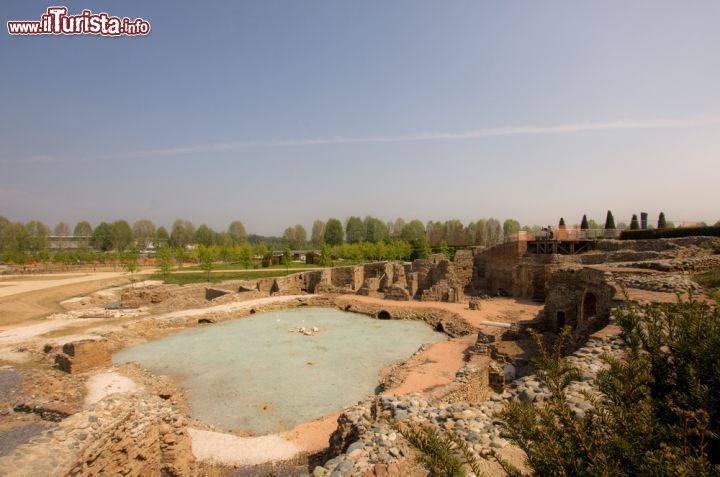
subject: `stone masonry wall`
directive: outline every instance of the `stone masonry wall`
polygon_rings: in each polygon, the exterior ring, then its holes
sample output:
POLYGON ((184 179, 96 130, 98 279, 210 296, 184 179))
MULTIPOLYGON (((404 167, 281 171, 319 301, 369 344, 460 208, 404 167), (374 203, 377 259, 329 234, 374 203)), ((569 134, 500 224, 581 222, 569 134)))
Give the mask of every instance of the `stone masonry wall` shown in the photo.
POLYGON ((474 281, 476 289, 481 289, 490 292, 494 292, 501 288, 508 291, 512 291, 514 283, 513 278, 514 270, 527 250, 527 242, 523 241, 510 242, 490 248, 477 254, 474 259, 475 269, 474 281))
POLYGON ((62 421, 57 428, 32 439, 27 443, 15 449, 13 453, 0 458, 0 473, 8 477, 45 476, 50 477, 126 476, 191 477, 197 475, 189 437, 184 418, 174 411, 170 404, 155 396, 137 394, 118 397, 112 395, 100 401, 89 408, 62 421))

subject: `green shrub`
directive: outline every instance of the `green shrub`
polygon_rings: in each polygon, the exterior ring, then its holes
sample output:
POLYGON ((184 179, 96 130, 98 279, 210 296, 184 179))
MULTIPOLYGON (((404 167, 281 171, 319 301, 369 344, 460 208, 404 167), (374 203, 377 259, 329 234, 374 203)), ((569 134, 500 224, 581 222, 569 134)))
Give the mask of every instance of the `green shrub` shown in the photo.
POLYGON ((658 229, 632 230, 623 230, 620 235, 620 240, 658 239, 661 238, 676 238, 694 236, 720 236, 720 227, 716 226, 709 226, 705 227, 690 227, 658 229))
POLYGON ((626 356, 621 360, 603 356, 610 369, 597 374, 598 396, 585 395, 592 408, 581 417, 575 414, 567 402, 563 391, 576 377, 577 372, 563 359, 559 349, 571 336, 567 329, 553 351, 548 351, 538 338, 539 355, 536 362, 540 370, 538 377, 552 394, 544 407, 523 402, 509 402, 501 414, 504 426, 511 439, 527 453, 527 465, 538 475, 581 476, 701 476, 720 475, 720 447, 718 439, 720 428, 720 314, 717 307, 692 299, 674 304, 655 305, 643 308, 626 307, 617 312, 617 323, 622 327, 622 336, 627 346, 626 356))

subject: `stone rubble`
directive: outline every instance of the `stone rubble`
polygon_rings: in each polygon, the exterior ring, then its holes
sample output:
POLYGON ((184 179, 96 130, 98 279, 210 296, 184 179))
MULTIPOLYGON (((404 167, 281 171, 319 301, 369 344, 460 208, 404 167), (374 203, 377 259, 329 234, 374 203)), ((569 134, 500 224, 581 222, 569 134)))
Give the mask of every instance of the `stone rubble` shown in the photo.
POLYGON ((647 274, 619 274, 615 276, 615 281, 623 285, 627 288, 632 288, 669 293, 679 293, 686 294, 689 290, 696 294, 702 293, 702 287, 688 277, 683 275, 647 274))
MULTIPOLYGON (((534 374, 514 380, 502 393, 492 393, 489 399, 477 404, 470 404, 466 402, 434 402, 421 394, 382 397, 376 408, 373 400, 362 402, 346 411, 340 418, 338 430, 331 440, 331 451, 343 452, 313 470, 313 477, 331 477, 389 475, 402 475, 402 469, 414 452, 406 441, 390 425, 386 420, 373 418, 377 411, 387 413, 397 421, 409 424, 432 424, 441 431, 452 430, 467 441, 471 450, 477 458, 489 457, 495 452, 512 444, 505 439, 496 415, 508 400, 516 400, 541 403, 551 395, 534 374), (398 473, 393 474, 388 470, 390 465, 398 473), (382 466, 382 472, 378 473, 378 466, 382 466)), ((607 365, 601 360, 602 355, 619 356, 623 350, 623 343, 616 334, 600 338, 590 338, 583 347, 565 358, 580 372, 580 380, 572 383, 566 390, 566 398, 575 412, 582 417, 591 407, 584 396, 585 392, 594 393, 594 377, 607 365)), ((463 380, 468 372, 461 370, 456 378, 463 380)))

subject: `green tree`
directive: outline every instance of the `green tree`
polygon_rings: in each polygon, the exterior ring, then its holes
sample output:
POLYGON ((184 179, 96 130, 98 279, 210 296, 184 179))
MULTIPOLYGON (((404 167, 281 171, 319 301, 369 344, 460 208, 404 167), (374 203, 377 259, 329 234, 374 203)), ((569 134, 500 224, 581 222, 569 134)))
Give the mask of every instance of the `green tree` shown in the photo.
POLYGON ((402 232, 406 224, 403 218, 397 218, 394 222, 391 227, 388 225, 388 229, 390 237, 394 239, 398 239, 402 238, 402 232))
POLYGON ((605 230, 615 230, 616 228, 614 218, 612 212, 608 209, 605 224, 605 230))
POLYGON ((135 283, 134 274, 139 270, 139 254, 137 250, 133 247, 121 253, 121 262, 122 266, 130 275, 131 286, 134 287, 134 281, 135 283))
POLYGON ((448 260, 452 258, 452 254, 451 250, 446 241, 442 240, 439 245, 438 248, 438 252, 444 255, 448 260))
POLYGON ((228 232, 232 240, 233 244, 237 245, 246 242, 248 238, 246 231, 243 224, 239 220, 235 220, 230 224, 228 228, 228 232))
POLYGON ((488 230, 487 221, 484 219, 479 219, 475 224, 475 237, 474 244, 477 245, 484 246, 488 245, 489 241, 488 236, 488 230))
POLYGON ((443 235, 444 239, 450 246, 457 247, 467 245, 467 230, 461 221, 457 219, 447 220, 443 225, 443 235))
POLYGON ((283 249, 283 255, 282 257, 283 263, 286 267, 286 276, 289 272, 289 267, 292 261, 292 253, 290 247, 286 244, 283 249))
POLYGON ((503 237, 502 232, 502 228, 500 223, 497 219, 491 218, 486 222, 487 227, 488 245, 496 245, 502 243, 503 237))
POLYGON ((324 239, 325 231, 325 223, 320 220, 314 220, 311 233, 311 242, 314 247, 321 247, 325 242, 325 237, 324 239))
POLYGON ((239 249, 238 258, 244 265, 246 270, 250 268, 253 263, 253 248, 249 244, 245 243, 241 245, 240 244, 239 249))
POLYGON ((291 244, 295 242, 295 235, 294 228, 292 227, 287 227, 284 231, 282 237, 284 244, 291 244))
POLYGON ((630 230, 638 230, 641 228, 640 227, 637 215, 635 214, 633 214, 630 225, 630 230))
POLYGON ((164 278, 168 277, 172 269, 173 263, 173 253, 171 248, 167 246, 163 246, 157 250, 156 257, 156 262, 164 278))
POLYGON ((658 229, 663 229, 667 228, 667 223, 664 212, 660 212, 658 219, 657 226, 658 229))
POLYGON ((365 228, 361 219, 355 216, 351 216, 347 221, 345 232, 345 236, 348 243, 352 244, 361 242, 365 240, 365 228))
POLYGON ((365 231, 365 240, 372 243, 377 243, 383 241, 388 240, 389 236, 387 225, 382 221, 380 219, 368 216, 364 219, 363 224, 365 231))
POLYGON ((307 240, 307 236, 306 232, 304 228, 301 224, 297 224, 293 227, 289 227, 284 231, 283 236, 283 242, 289 246, 294 249, 302 249, 306 244, 307 240))
POLYGON ((400 233, 401 239, 411 243, 419 243, 420 240, 425 239, 427 242, 427 235, 425 225, 420 221, 416 219, 409 223, 404 225, 400 233))
POLYGON ((264 242, 259 244, 255 247, 255 255, 259 256, 259 257, 263 258, 267 255, 268 251, 268 247, 267 246, 264 242))
POLYGON ((73 237, 90 237, 93 232, 91 225, 86 221, 82 221, 77 223, 73 231, 73 237))
POLYGON ((174 253, 175 259, 178 264, 179 268, 182 268, 186 258, 187 258, 187 249, 184 247, 179 247, 179 246, 174 248, 174 253))
POLYGON ((209 246, 203 245, 199 245, 197 251, 197 256, 201 270, 205 271, 207 275, 207 281, 210 282, 210 275, 215 266, 215 261, 217 257, 216 253, 214 248, 209 246))
POLYGON ((25 227, 27 239, 27 249, 32 253, 36 253, 47 249, 47 238, 50 232, 46 225, 39 221, 33 220, 25 224, 25 227))
POLYGON ((133 225, 132 230, 138 248, 141 250, 146 250, 150 244, 154 242, 156 234, 156 227, 152 221, 145 219, 136 221, 133 225))
POLYGON ((134 238, 132 229, 127 221, 120 219, 112 223, 111 228, 112 246, 114 250, 121 252, 125 250, 129 247, 134 247, 134 238))
POLYGON ((433 247, 439 246, 440 242, 446 239, 445 235, 446 231, 444 224, 438 221, 428 221, 426 228, 427 232, 427 237, 429 244, 433 247))
POLYGON ((64 249, 68 243, 65 237, 69 237, 71 234, 70 228, 68 224, 64 222, 60 222, 54 227, 53 234, 56 238, 57 242, 57 247, 60 249, 64 249))
POLYGON ((321 252, 319 264, 323 267, 327 267, 332 264, 331 249, 330 245, 324 244, 321 248, 321 252))
POLYGON ((105 252, 113 249, 112 226, 105 222, 101 222, 95 229, 92 235, 91 242, 92 246, 96 249, 105 252))
POLYGON ((218 246, 227 248, 231 248, 233 244, 233 240, 228 232, 220 232, 215 234, 215 241, 218 246))
POLYGON ((511 235, 516 233, 520 231, 520 224, 517 220, 511 219, 506 219, 503 224, 503 234, 506 239, 510 237, 511 235))
POLYGON ((68 224, 64 222, 60 222, 55 226, 54 231, 54 235, 60 237, 66 237, 71 235, 70 230, 70 228, 68 224))
POLYGON ((195 232, 195 228, 191 221, 181 219, 177 219, 173 224, 170 236, 170 244, 174 247, 186 247, 192 243, 195 232))
POLYGON ((581 230, 587 230, 589 229, 589 225, 588 220, 585 214, 584 214, 582 218, 581 224, 580 227, 581 230))
POLYGON ((331 245, 339 245, 343 243, 343 228, 341 222, 337 219, 332 218, 327 221, 325 229, 325 243, 331 245))
POLYGON ((195 243, 208 247, 214 245, 216 242, 216 233, 210 228, 206 224, 201 224, 197 229, 194 235, 194 239, 195 243))
POLYGON ((296 249, 302 249, 306 247, 307 243, 307 233, 304 227, 300 224, 296 224, 294 227, 294 239, 293 247, 296 249))
POLYGON ((167 230, 164 226, 160 226, 156 231, 154 243, 155 247, 158 248, 169 245, 170 240, 170 236, 167 230))

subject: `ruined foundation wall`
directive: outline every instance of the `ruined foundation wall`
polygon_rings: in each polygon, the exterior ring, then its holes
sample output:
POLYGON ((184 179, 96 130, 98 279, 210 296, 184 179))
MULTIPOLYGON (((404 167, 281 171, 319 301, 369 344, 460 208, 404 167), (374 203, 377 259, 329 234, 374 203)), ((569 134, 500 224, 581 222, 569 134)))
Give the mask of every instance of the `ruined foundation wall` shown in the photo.
POLYGON ((579 342, 584 341, 590 333, 605 326, 608 322, 611 310, 616 304, 615 299, 616 289, 609 281, 610 277, 607 273, 594 269, 575 267, 570 267, 553 272, 548 282, 548 291, 545 303, 545 324, 548 330, 558 332, 564 325, 572 327, 574 341, 579 342))
POLYGON ((476 332, 476 329, 455 313, 445 310, 437 308, 409 308, 402 306, 389 306, 386 304, 379 304, 355 301, 351 298, 337 298, 335 301, 337 307, 345 311, 360 313, 375 317, 380 317, 382 312, 386 312, 390 319, 399 319, 424 321, 434 327, 437 331, 442 331, 452 337, 465 335, 476 332))
POLYGON ((514 287, 513 275, 515 268, 526 253, 527 249, 527 242, 523 241, 516 241, 503 244, 490 248, 475 255, 474 264, 475 273, 474 276, 474 281, 476 288, 488 291, 493 292, 501 288, 510 292, 514 287))
POLYGON ((0 468, 7 477, 24 477, 29 475, 88 477, 102 475, 189 477, 197 475, 191 444, 184 418, 173 411, 171 405, 157 397, 146 395, 132 395, 120 397, 111 396, 97 403, 84 412, 76 414, 62 421, 57 429, 46 437, 44 433, 16 449, 14 453, 0 458, 0 468))

